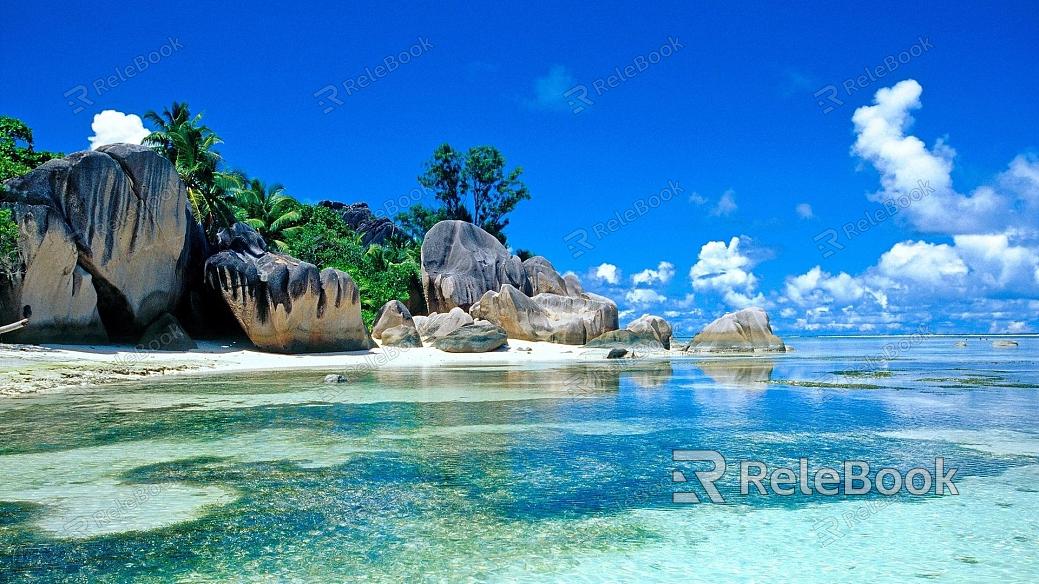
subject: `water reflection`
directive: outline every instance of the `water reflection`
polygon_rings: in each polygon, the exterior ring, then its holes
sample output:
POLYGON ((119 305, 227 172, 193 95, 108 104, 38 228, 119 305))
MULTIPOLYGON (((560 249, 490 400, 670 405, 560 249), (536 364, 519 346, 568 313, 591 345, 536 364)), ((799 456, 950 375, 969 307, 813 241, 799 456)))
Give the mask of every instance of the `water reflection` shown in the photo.
POLYGON ((698 367, 719 386, 743 389, 766 389, 771 379, 774 366, 774 362, 770 360, 742 359, 722 359, 718 360, 699 362, 698 367))

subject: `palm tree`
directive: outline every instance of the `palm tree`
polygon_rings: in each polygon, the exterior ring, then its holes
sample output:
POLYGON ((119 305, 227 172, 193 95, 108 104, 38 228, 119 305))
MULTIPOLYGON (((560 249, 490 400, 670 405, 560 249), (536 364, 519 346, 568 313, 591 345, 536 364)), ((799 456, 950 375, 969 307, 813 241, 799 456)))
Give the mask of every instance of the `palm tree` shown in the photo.
POLYGON ((269 187, 257 179, 252 179, 235 192, 235 199, 239 210, 238 219, 248 224, 264 237, 268 244, 283 252, 288 250, 289 246, 287 240, 299 231, 302 218, 301 206, 298 201, 285 193, 284 185, 274 184, 269 187))
POLYGON ((161 115, 153 111, 146 113, 145 118, 158 129, 145 138, 144 142, 172 162, 187 188, 189 198, 196 217, 211 236, 217 228, 229 226, 235 221, 229 194, 241 186, 242 180, 240 174, 223 172, 218 169, 222 161, 220 154, 213 148, 223 141, 202 122, 202 113, 192 117, 187 103, 174 102, 170 108, 166 108, 161 115))

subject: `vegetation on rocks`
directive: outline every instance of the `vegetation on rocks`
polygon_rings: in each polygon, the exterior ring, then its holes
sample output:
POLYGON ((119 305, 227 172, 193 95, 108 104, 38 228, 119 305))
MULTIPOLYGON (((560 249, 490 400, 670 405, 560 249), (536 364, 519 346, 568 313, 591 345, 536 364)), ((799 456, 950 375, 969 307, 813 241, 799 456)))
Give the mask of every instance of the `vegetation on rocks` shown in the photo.
POLYGON ((19 269, 20 261, 18 246, 18 239, 19 231, 17 223, 13 220, 11 209, 0 209, 0 277, 11 279, 19 269))
POLYGON ((32 130, 24 123, 18 119, 6 116, 0 116, 0 183, 8 179, 26 174, 36 167, 53 158, 61 157, 62 153, 39 151, 34 150, 32 130))

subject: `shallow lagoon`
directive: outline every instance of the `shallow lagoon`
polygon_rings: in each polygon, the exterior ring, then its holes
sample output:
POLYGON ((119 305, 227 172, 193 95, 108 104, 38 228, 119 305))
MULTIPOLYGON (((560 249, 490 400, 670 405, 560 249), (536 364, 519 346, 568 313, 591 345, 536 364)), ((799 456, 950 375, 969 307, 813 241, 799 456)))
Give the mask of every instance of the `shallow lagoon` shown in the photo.
POLYGON ((995 349, 979 339, 959 350, 948 337, 913 341, 888 362, 873 363, 895 339, 791 339, 798 351, 781 356, 530 368, 502 367, 371 371, 345 385, 323 385, 323 372, 187 377, 0 400, 0 581, 240 581, 561 580, 846 581, 850 579, 1033 582, 1039 577, 1039 339, 1025 337, 1017 349, 995 349), (675 449, 718 449, 731 462, 752 459, 792 467, 805 455, 814 467, 856 458, 903 469, 931 465, 937 455, 957 469, 958 496, 871 498, 739 496, 733 471, 720 484, 729 504, 673 504, 672 469, 696 470, 670 460, 675 449))

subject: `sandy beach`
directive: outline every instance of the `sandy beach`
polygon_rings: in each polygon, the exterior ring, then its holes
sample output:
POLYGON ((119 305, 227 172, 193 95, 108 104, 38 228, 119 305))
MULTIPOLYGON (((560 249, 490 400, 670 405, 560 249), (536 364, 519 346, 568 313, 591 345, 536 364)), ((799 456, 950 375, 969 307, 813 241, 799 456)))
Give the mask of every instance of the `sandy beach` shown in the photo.
MULTIPOLYGON (((510 339, 506 348, 488 353, 449 353, 430 347, 408 349, 381 347, 369 351, 292 355, 260 352, 248 345, 211 341, 199 342, 196 350, 181 352, 140 351, 129 345, 28 345, 0 344, 0 397, 45 391, 59 391, 63 388, 100 385, 110 383, 136 380, 152 376, 194 373, 216 373, 305 369, 347 373, 377 368, 415 368, 420 367, 514 365, 536 363, 563 363, 604 360, 607 350, 559 344, 510 339)), ((652 355, 638 355, 668 358, 670 351, 652 355)))

